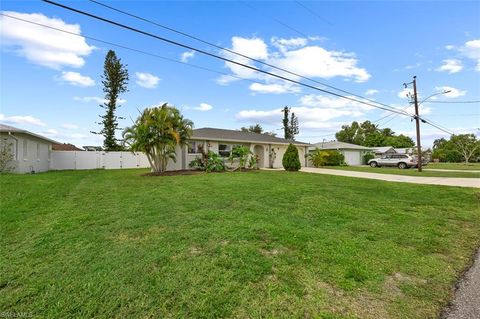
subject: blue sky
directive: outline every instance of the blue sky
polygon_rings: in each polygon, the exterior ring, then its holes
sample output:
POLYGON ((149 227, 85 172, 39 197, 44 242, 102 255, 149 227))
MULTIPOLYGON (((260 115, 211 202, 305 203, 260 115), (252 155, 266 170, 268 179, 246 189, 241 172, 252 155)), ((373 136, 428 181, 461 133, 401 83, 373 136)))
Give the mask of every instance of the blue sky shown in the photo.
MULTIPOLYGON (((180 48, 91 19, 39 1, 2 1, 2 13, 67 30, 78 34, 97 38, 187 63, 183 65, 21 22, 1 16, 1 65, 0 122, 27 129, 60 141, 78 145, 102 145, 102 138, 89 132, 100 128, 96 123, 103 111, 98 105, 103 96, 100 76, 106 51, 112 48, 127 66, 130 74, 129 92, 120 96, 123 100, 117 115, 127 118, 119 122, 121 127, 128 126, 142 108, 166 102, 180 108, 185 116, 194 121, 196 127, 238 128, 259 122, 266 129, 282 135, 280 109, 285 105, 291 106, 300 120, 300 134, 296 139, 309 142, 335 139, 333 135, 342 125, 353 121, 378 120, 389 113, 265 76, 180 48), (247 79, 242 80, 195 68, 192 64, 247 79)), ((420 94, 423 98, 448 88, 452 93, 437 96, 420 106, 424 116, 456 133, 478 133, 480 126, 480 104, 434 103, 438 101, 461 101, 480 100, 480 3, 476 1, 395 1, 334 1, 302 2, 309 10, 292 1, 269 2, 203 1, 109 1, 111 5, 194 35, 206 40, 342 89, 400 108, 409 106, 402 85, 417 75, 420 94)), ((270 68, 234 57, 206 45, 84 1, 61 2, 193 46, 268 70, 270 68)), ((414 136, 414 124, 408 117, 390 116, 378 122, 381 127, 390 127, 396 132, 414 136)), ((430 146, 435 138, 447 136, 444 132, 427 125, 422 125, 422 144, 430 146)))

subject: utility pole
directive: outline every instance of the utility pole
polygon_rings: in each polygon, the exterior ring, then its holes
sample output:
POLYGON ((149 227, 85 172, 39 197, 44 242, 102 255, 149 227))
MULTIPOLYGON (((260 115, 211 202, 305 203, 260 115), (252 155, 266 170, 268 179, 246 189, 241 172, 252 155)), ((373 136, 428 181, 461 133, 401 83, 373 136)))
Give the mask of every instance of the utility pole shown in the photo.
POLYGON ((417 95, 416 80, 416 75, 415 77, 414 75, 413 80, 414 99, 415 111, 416 131, 417 147, 418 159, 417 157, 418 163, 418 172, 422 172, 422 153, 421 149, 420 132, 419 108, 417 95))

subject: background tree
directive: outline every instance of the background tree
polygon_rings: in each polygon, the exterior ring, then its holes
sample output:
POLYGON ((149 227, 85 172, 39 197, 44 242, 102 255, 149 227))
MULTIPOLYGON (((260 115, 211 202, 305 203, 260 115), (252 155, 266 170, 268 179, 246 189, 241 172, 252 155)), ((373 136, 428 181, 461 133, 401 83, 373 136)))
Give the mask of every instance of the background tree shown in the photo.
POLYGON ((167 165, 170 159, 176 162, 176 146, 185 146, 192 133, 193 126, 193 122, 183 117, 175 107, 169 106, 166 103, 159 107, 146 108, 137 119, 131 127, 126 128, 123 134, 125 143, 129 146, 132 152, 145 152, 154 173, 162 173, 166 171, 167 165))
POLYGON ((118 129, 118 121, 119 117, 116 116, 117 100, 120 94, 126 92, 129 78, 128 72, 125 65, 122 64, 120 59, 116 55, 114 51, 109 50, 106 56, 104 64, 104 72, 102 78, 103 90, 106 102, 100 106, 106 110, 105 114, 99 117, 103 119, 100 123, 103 127, 100 132, 91 132, 95 134, 99 134, 104 136, 104 149, 107 151, 114 151, 121 150, 122 146, 119 144, 115 134, 118 129))
POLYGON ((299 133, 298 120, 293 111, 289 119, 290 109, 288 106, 285 106, 283 110, 284 116, 283 120, 284 138, 287 139, 294 140, 296 135, 299 133))
POLYGON ((335 135, 338 141, 371 147, 382 146, 392 146, 398 148, 406 148, 413 147, 415 144, 413 140, 409 137, 401 134, 397 136, 394 131, 389 128, 380 129, 375 125, 369 121, 365 121, 359 124, 359 123, 355 121, 348 125, 343 125, 340 130, 335 135))
POLYGON ((455 135, 451 136, 448 140, 444 138, 438 139, 434 141, 433 145, 433 149, 432 158, 436 159, 442 162, 458 162, 465 161, 465 164, 467 164, 474 158, 476 161, 480 155, 480 140, 478 140, 474 134, 463 134, 459 135, 455 135))
POLYGON ((478 156, 480 149, 480 140, 478 140, 474 134, 462 134, 460 135, 453 135, 449 141, 456 146, 458 152, 462 155, 464 160, 465 160, 465 164, 468 164, 470 159, 475 155, 478 156))
POLYGON ((272 136, 276 136, 276 133, 272 132, 266 132, 260 124, 256 123, 257 124, 251 125, 248 127, 241 127, 240 130, 244 132, 253 132, 255 133, 268 135, 272 136))

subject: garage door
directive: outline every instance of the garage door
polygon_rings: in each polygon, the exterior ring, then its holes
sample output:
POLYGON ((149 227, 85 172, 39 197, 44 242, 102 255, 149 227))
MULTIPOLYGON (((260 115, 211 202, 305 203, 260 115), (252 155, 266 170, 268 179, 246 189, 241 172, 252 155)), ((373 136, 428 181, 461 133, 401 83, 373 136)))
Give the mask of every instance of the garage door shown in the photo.
POLYGON ((348 165, 361 165, 361 161, 360 152, 356 151, 344 151, 345 161, 348 165))

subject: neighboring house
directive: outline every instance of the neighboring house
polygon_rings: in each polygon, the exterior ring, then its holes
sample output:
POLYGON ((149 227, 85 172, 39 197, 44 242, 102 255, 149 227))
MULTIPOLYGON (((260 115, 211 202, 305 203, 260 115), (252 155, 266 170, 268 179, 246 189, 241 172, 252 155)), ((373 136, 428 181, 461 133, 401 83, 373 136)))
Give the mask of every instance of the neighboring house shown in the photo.
POLYGON ((52 144, 58 144, 58 142, 37 134, 25 130, 2 124, 0 124, 0 133, 1 143, 6 143, 10 145, 14 160, 15 172, 24 173, 49 171, 50 161, 52 148, 52 144))
POLYGON ((176 169, 187 169, 189 163, 197 157, 201 155, 202 151, 212 151, 223 157, 227 158, 235 145, 242 145, 247 146, 258 159, 258 164, 259 168, 281 168, 283 156, 289 144, 292 143, 298 148, 300 161, 302 166, 307 166, 307 160, 306 155, 310 144, 296 141, 291 141, 286 139, 264 134, 260 134, 252 132, 246 132, 233 130, 210 128, 195 129, 189 142, 190 146, 180 150, 177 147, 177 158, 176 169))
POLYGON ((373 151, 376 157, 380 157, 387 154, 393 154, 397 153, 395 149, 391 146, 383 146, 381 147, 372 147, 373 149, 373 151))
POLYGON ((79 148, 72 144, 68 143, 64 143, 62 144, 52 144, 52 150, 55 151, 84 151, 84 150, 79 148))
POLYGON ((310 153, 316 149, 327 150, 336 150, 343 154, 345 159, 345 163, 351 166, 362 165, 363 161, 363 155, 368 152, 370 152, 374 149, 371 148, 353 144, 343 142, 334 141, 330 142, 325 142, 317 143, 309 148, 310 153))

